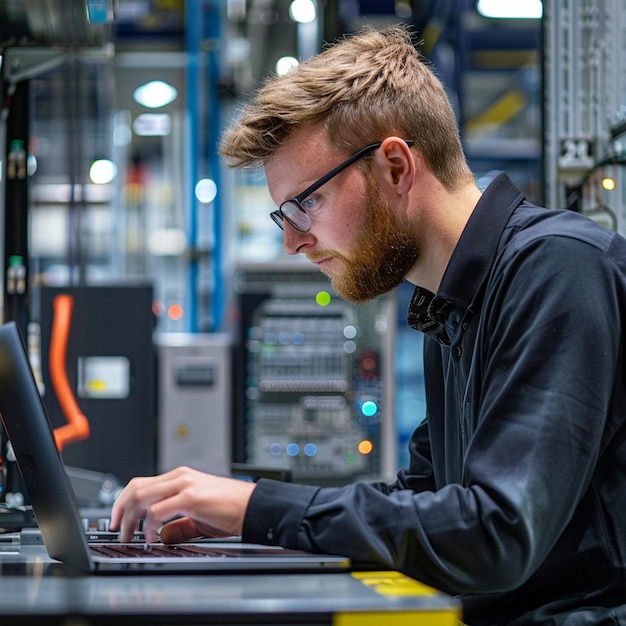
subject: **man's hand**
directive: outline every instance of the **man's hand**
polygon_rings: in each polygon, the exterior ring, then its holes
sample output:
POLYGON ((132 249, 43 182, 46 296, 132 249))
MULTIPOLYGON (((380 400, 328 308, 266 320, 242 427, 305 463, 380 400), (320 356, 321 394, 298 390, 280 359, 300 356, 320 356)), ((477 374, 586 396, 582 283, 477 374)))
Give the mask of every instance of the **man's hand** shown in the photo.
POLYGON ((181 467, 157 476, 133 478, 119 495, 112 509, 110 524, 111 530, 120 532, 120 541, 129 542, 141 519, 145 520, 142 528, 147 542, 154 542, 161 538, 164 543, 174 543, 204 536, 235 536, 241 534, 246 509, 255 485, 250 482, 211 475, 185 467, 181 467))

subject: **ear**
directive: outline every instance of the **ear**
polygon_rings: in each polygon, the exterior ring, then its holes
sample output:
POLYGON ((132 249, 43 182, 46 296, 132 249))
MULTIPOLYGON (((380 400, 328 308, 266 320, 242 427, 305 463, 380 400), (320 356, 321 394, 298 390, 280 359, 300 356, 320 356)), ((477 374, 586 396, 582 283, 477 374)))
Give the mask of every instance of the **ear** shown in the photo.
POLYGON ((407 193, 413 185, 416 167, 414 158, 408 145, 403 139, 395 136, 391 136, 386 138, 376 152, 375 158, 384 175, 384 182, 393 187, 396 193, 403 195, 407 193))

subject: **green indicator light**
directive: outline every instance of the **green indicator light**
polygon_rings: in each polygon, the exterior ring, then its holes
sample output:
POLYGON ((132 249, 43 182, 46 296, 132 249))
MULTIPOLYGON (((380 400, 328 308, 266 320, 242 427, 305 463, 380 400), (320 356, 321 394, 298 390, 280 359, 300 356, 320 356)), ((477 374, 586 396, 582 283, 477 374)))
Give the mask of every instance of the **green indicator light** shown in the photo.
POLYGON ((354 452, 350 452, 346 454, 346 462, 349 464, 355 464, 358 460, 358 455, 354 452))
POLYGON ((324 291, 321 291, 316 294, 315 300, 318 305, 324 307, 331 303, 331 296, 328 292, 324 291))

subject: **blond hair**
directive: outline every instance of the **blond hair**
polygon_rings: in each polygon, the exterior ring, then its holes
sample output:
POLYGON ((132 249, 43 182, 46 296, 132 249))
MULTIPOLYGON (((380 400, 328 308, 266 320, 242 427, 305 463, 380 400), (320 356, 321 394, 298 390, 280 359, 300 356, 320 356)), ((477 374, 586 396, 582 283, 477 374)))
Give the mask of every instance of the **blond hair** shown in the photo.
POLYGON ((443 86, 414 46, 408 29, 403 26, 392 26, 379 30, 368 28, 340 41, 282 75, 269 78, 250 101, 243 105, 240 115, 222 135, 220 151, 232 167, 256 167, 264 165, 281 145, 302 127, 324 123, 330 143, 348 154, 393 134, 415 141, 415 145, 422 153, 428 167, 447 188, 452 189, 466 182, 472 176, 463 153, 455 116, 443 86))

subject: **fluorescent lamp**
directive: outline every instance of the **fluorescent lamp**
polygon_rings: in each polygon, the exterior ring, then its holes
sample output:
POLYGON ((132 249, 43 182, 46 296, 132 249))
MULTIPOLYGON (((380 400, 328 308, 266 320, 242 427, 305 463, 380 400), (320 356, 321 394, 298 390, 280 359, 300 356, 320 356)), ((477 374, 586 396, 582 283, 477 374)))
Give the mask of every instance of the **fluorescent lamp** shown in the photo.
POLYGON ((543 9, 543 5, 541 0, 478 0, 477 5, 477 11, 485 17, 492 18, 523 19, 538 19, 542 17, 543 9))
POLYGON ((160 108, 172 102, 177 98, 178 92, 173 86, 159 80, 155 80, 147 83, 139 87, 134 91, 133 96, 136 102, 148 108, 160 108))

